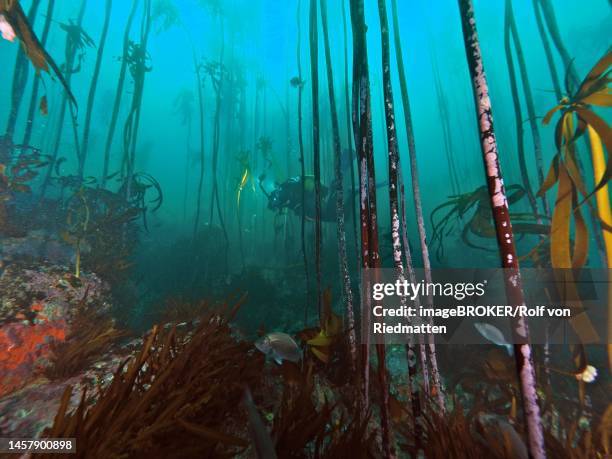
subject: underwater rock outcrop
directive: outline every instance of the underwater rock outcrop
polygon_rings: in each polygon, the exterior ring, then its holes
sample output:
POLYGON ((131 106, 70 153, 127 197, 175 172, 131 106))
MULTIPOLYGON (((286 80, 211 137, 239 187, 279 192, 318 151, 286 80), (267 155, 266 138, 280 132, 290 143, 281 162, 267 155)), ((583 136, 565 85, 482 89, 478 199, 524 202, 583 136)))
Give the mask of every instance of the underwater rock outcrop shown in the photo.
MULTIPOLYGON (((49 380, 44 375, 40 374, 26 386, 10 394, 0 398, 0 433, 4 436, 27 436, 33 438, 38 438, 44 429, 50 427, 59 408, 63 393, 68 386, 73 387, 75 392, 67 404, 70 410, 74 409, 79 405, 81 393, 85 387, 97 387, 103 390, 112 381, 112 377, 116 370, 122 362, 137 350, 142 343, 142 339, 135 339, 129 341, 111 352, 99 355, 95 362, 78 374, 71 377, 58 380, 49 380)), ((96 399, 95 392, 91 391, 92 398, 89 400, 93 403, 96 399)))
MULTIPOLYGON (((0 266, 11 261, 35 261, 44 260, 50 264, 73 265, 75 261, 75 250, 73 246, 63 241, 56 237, 49 235, 45 230, 34 230, 29 232, 23 237, 8 237, 3 239, 0 248, 0 266)), ((82 253, 87 253, 90 249, 85 246, 82 249, 82 253)))
POLYGON ((40 371, 48 362, 53 343, 64 341, 69 333, 78 307, 95 305, 97 312, 101 314, 110 308, 107 287, 95 274, 84 274, 78 278, 74 276, 64 267, 51 265, 31 265, 12 263, 0 275, 0 398, 27 385, 39 376, 40 371))

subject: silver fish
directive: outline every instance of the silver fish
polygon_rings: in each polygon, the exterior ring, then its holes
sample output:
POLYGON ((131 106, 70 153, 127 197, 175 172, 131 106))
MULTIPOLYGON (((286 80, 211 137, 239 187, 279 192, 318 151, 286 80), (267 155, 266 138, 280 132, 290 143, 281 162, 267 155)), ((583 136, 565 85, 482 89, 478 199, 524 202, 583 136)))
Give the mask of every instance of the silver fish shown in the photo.
POLYGON ((293 338, 288 334, 280 332, 273 332, 267 334, 255 342, 255 347, 260 351, 274 360, 277 364, 281 365, 284 359, 292 362, 298 362, 301 358, 301 350, 293 338))
POLYGON ((474 326, 481 335, 489 341, 499 346, 505 347, 509 355, 513 355, 513 346, 510 344, 508 342, 501 331, 496 327, 488 323, 480 322, 474 324, 474 326))

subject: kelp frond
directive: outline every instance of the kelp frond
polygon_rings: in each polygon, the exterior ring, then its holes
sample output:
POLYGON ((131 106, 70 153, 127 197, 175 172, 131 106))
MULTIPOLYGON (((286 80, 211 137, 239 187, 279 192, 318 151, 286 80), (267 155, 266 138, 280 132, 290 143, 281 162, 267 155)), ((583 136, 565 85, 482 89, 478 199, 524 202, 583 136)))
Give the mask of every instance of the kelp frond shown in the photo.
MULTIPOLYGON (((433 229, 432 238, 432 245, 435 249, 437 259, 442 259, 444 255, 444 238, 458 231, 464 244, 469 247, 481 250, 494 250, 473 242, 470 236, 475 236, 483 238, 494 238, 496 233, 493 224, 490 207, 490 198, 486 186, 482 186, 471 192, 449 197, 448 201, 437 206, 432 212, 430 218, 433 229)), ((520 236, 529 235, 547 235, 550 229, 549 224, 539 222, 545 220, 546 216, 517 212, 511 212, 514 233, 520 236)), ((512 185, 506 188, 509 206, 515 204, 522 200, 527 194, 521 185, 512 185)))
POLYGON ((581 204, 586 202, 592 213, 600 222, 605 231, 612 231, 608 225, 599 219, 598 213, 589 199, 612 178, 612 133, 607 123, 593 111, 592 106, 612 107, 612 97, 609 86, 611 80, 609 68, 612 64, 612 51, 609 50, 595 65, 582 82, 575 94, 564 98, 561 102, 547 113, 543 120, 543 124, 549 124, 556 112, 560 111, 561 115, 555 126, 555 141, 557 152, 553 160, 547 176, 538 194, 543 195, 557 184, 557 196, 552 218, 551 237, 551 257, 554 268, 579 268, 586 263, 588 251, 589 231, 581 211, 581 204), (608 152, 607 165, 601 177, 597 177, 593 191, 587 190, 576 153, 575 142, 586 132, 589 127, 598 135, 608 152), (572 248, 570 241, 570 228, 573 219, 575 236, 572 248))

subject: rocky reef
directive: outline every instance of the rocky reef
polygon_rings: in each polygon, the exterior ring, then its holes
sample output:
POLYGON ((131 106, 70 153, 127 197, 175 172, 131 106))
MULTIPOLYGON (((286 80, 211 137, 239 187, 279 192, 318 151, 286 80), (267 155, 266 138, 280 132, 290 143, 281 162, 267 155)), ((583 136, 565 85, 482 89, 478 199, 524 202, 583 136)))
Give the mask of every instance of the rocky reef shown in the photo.
MULTIPOLYGON (((113 322, 108 313, 111 306, 110 288, 94 273, 83 273, 77 278, 68 266, 21 256, 17 260, 5 261, 0 272, 0 433, 5 436, 14 433, 24 436, 36 435, 52 422, 64 389, 68 385, 78 387, 83 384, 99 385, 112 375, 120 361, 130 352, 130 344, 110 349, 100 345, 86 355, 87 359, 73 353, 73 360, 82 359, 86 367, 78 367, 79 362, 62 362, 62 364, 74 364, 74 371, 61 373, 50 371, 56 363, 58 351, 64 351, 70 340, 83 334, 82 311, 87 311, 90 320, 99 322, 112 329, 113 322), (106 352, 95 355, 98 350, 106 352)), ((1 249, 4 256, 20 244, 16 242, 9 247, 5 246, 1 249)), ((119 336, 112 333, 106 335, 109 339, 119 336)), ((93 345, 98 336, 92 336, 93 345)))

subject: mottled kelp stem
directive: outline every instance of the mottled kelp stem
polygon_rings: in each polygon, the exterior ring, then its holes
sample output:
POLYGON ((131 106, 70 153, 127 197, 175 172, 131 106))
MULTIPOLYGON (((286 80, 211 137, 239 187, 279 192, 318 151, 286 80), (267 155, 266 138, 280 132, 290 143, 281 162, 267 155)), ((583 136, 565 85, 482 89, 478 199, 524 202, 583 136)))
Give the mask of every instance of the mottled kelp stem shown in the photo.
MULTIPOLYGON (((414 132, 411 115, 410 105, 400 38, 396 1, 392 0, 394 28, 394 37, 396 56, 404 115, 404 122, 407 135, 413 197, 417 221, 417 226, 423 263, 425 282, 432 283, 431 267, 422 205, 414 132)), ((445 411, 444 394, 438 367, 436 350, 433 336, 427 335, 427 351, 431 367, 432 382, 437 402, 440 410, 445 411)), ((422 358, 423 364, 424 389, 428 390, 429 384, 426 362, 422 358)), ((433 300, 432 296, 427 296, 427 304, 432 306, 433 300)))
POLYGON ((82 178, 84 174, 84 169, 88 151, 91 120, 92 112, 97 86, 100 71, 104 52, 106 39, 108 32, 112 7, 112 0, 106 0, 105 5, 105 17, 100 39, 99 41, 95 66, 89 91, 82 141, 81 154, 79 166, 79 176, 82 178))
POLYGON ((309 27, 310 49, 311 75, 312 95, 313 151, 315 190, 315 263, 317 294, 317 303, 320 318, 322 299, 321 276, 321 247, 322 243, 321 208, 321 181, 320 158, 320 139, 318 87, 319 87, 318 76, 318 32, 317 9, 317 0, 310 0, 310 6, 309 27))
MULTIPOLYGON (((24 145, 29 145, 33 129, 34 121, 38 105, 38 92, 41 79, 40 75, 36 73, 34 78, 30 101, 28 109, 24 137, 22 143, 24 145)), ((49 0, 45 16, 45 21, 41 38, 41 44, 43 48, 45 48, 49 33, 52 20, 55 3, 55 0, 49 0)))
MULTIPOLYGON (((367 151, 372 148, 371 121, 371 112, 366 108, 370 101, 369 86, 369 77, 366 66, 363 70, 363 53, 368 51, 365 49, 365 21, 363 17, 363 0, 350 0, 350 10, 353 40, 353 57, 352 114, 353 133, 358 161, 359 179, 359 196, 361 247, 361 267, 366 268, 370 267, 371 262, 369 225, 367 151)), ((365 418, 369 403, 370 349, 370 335, 368 331, 370 326, 370 312, 371 299, 367 296, 361 299, 361 307, 362 335, 361 369, 362 373, 361 415, 365 418)))
POLYGON ((504 46, 506 61, 508 67, 508 71, 515 118, 515 123, 518 161, 523 187, 525 190, 534 218, 538 219, 539 213, 535 196, 530 182, 527 163, 525 156, 523 118, 522 114, 515 69, 512 53, 511 41, 512 37, 511 24, 512 6, 510 0, 506 0, 504 28, 504 46))
MULTIPOLYGON (((522 84, 530 129, 531 131, 535 157, 539 188, 541 187, 544 181, 544 170, 541 141, 533 97, 526 64, 512 7, 512 0, 507 0, 508 16, 509 25, 512 36, 522 84)), ((545 215, 549 215, 549 207, 545 196, 543 195, 541 199, 545 215)))
MULTIPOLYGON (((15 128, 27 82, 29 73, 29 62, 22 47, 18 47, 14 68, 11 95, 11 103, 7 123, 6 131, 4 139, 9 146, 12 144, 15 128)), ((33 27, 35 17, 41 0, 34 0, 31 5, 27 15, 28 21, 33 27)))
POLYGON ((104 151, 104 159, 101 183, 102 187, 105 186, 109 172, 110 154, 119 113, 128 63, 127 58, 129 50, 129 38, 132 25, 136 12, 139 0, 133 0, 131 10, 126 25, 123 38, 123 48, 122 53, 121 66, 117 83, 115 98, 104 151))
MULTIPOLYGON (((360 209, 362 268, 380 268, 381 264, 379 250, 376 191, 376 183, 374 161, 369 73, 364 5, 363 0, 351 0, 351 19, 353 34, 353 117, 354 134, 359 161, 360 185, 360 209)), ((363 384, 362 417, 368 408, 369 396, 369 371, 370 315, 371 299, 367 296, 362 301, 362 329, 365 333, 362 337, 363 356, 362 360, 363 384)), ((384 344, 377 344, 378 370, 380 382, 386 382, 386 361, 384 344)), ((387 411, 389 406, 383 403, 380 411, 387 411)), ((381 416, 388 418, 388 411, 381 416)), ((383 432, 383 438, 390 434, 383 432)), ((385 387, 380 390, 389 390, 385 387)))
MULTIPOLYGON (((505 269, 505 287, 509 302, 513 305, 524 305, 524 299, 518 261, 503 180, 500 167, 487 82, 484 70, 477 33, 472 0, 458 0, 459 4, 467 61, 472 82, 477 118, 480 134, 484 167, 491 203, 502 267, 505 269)), ((538 459, 546 457, 544 446, 544 439, 537 397, 535 375, 532 357, 532 349, 528 342, 529 334, 527 322, 523 316, 513 321, 513 332, 515 343, 514 350, 522 397, 524 418, 527 429, 528 446, 531 457, 538 459)))
POLYGON ((348 329, 349 345, 351 356, 351 367, 354 372, 356 368, 357 355, 355 321, 353 306, 353 296, 351 286, 351 281, 347 257, 345 225, 345 216, 343 186, 343 178, 341 164, 341 147, 338 116, 335 95, 331 52, 330 51, 326 0, 320 0, 321 16, 323 32, 329 97, 333 137, 335 178, 334 185, 336 196, 336 211, 339 266, 343 289, 343 297, 345 305, 348 329))
MULTIPOLYGON (((385 0, 378 0, 378 6, 380 25, 382 52, 381 58, 383 82, 385 122, 387 133, 387 140, 389 187, 389 201, 393 257, 397 280, 402 283, 405 279, 404 267, 402 259, 401 229, 398 199, 398 191, 400 168, 395 117, 395 109, 390 62, 389 25, 385 0)), ((388 415, 389 394, 386 379, 381 379, 383 407, 382 412, 383 448, 386 456, 390 457, 394 455, 394 450, 390 436, 390 421, 388 415)), ((406 301, 403 297, 402 302, 404 307, 406 301)))
POLYGON ((306 288, 306 294, 304 312, 304 324, 308 323, 308 309, 310 301, 310 279, 307 254, 306 249, 305 226, 306 219, 305 210, 305 178, 306 174, 305 169, 304 146, 303 140, 302 115, 303 85, 301 58, 301 0, 298 1, 296 16, 297 28, 298 35, 296 52, 298 72, 298 132, 299 156, 301 175, 301 247, 305 272, 306 288))
MULTIPOLYGON (((410 336, 408 345, 406 343, 406 357, 408 369, 408 381, 410 392, 410 400, 413 416, 415 440, 417 451, 420 449, 420 440, 422 429, 421 404, 419 386, 417 378, 418 371, 416 354, 414 347, 414 337, 410 336)), ((404 185, 401 172, 398 176, 398 182, 400 190, 401 213, 402 223, 402 238, 406 268, 410 282, 413 284, 417 283, 407 231, 406 204, 404 185)), ((420 299, 417 295, 415 299, 415 308, 420 307, 420 299)))

